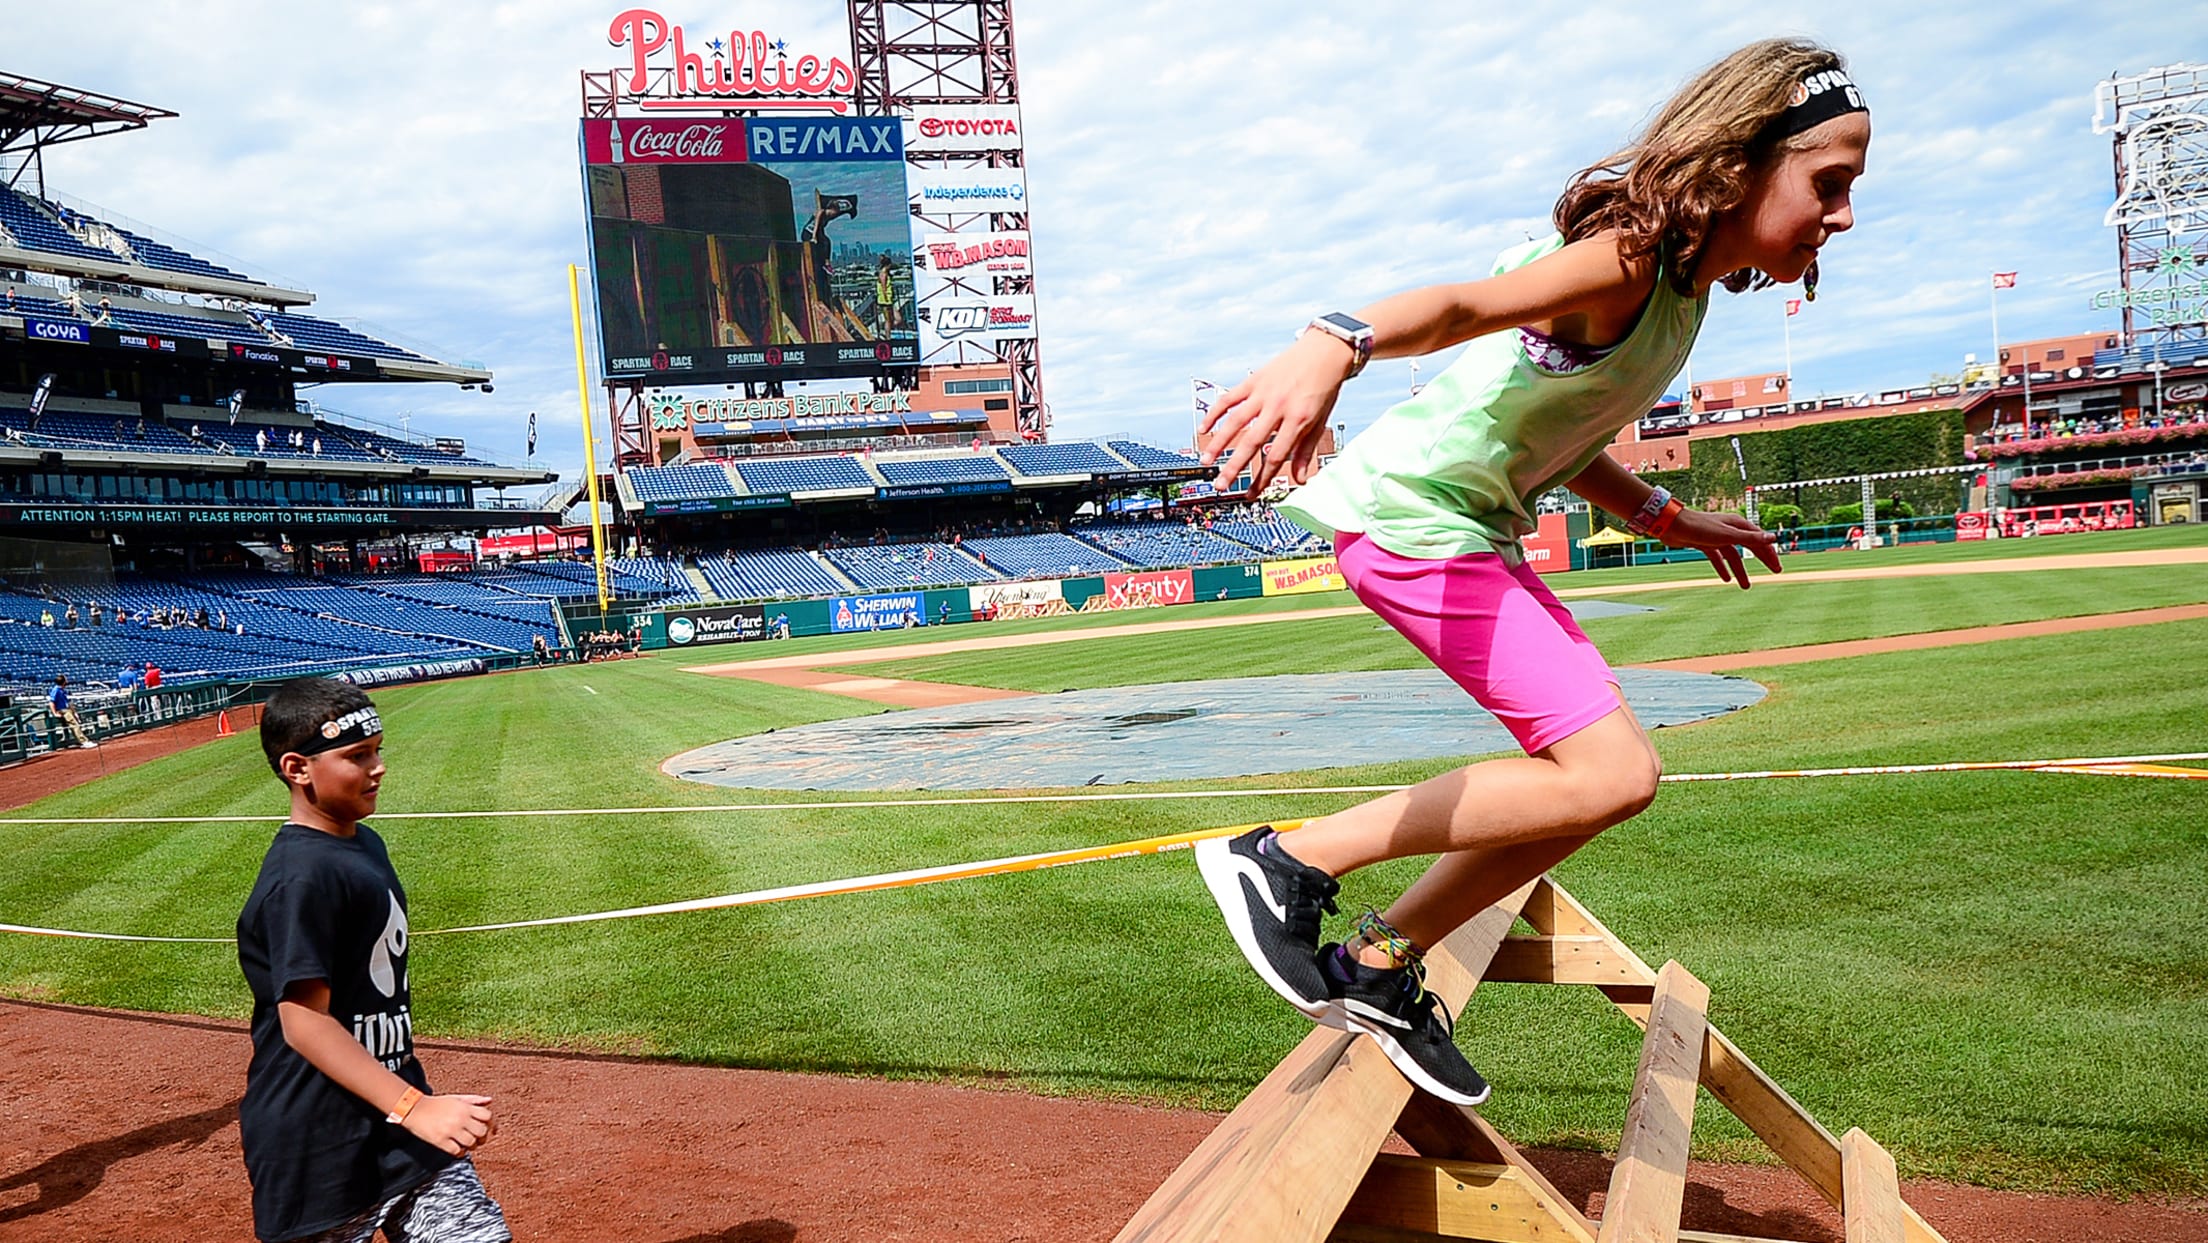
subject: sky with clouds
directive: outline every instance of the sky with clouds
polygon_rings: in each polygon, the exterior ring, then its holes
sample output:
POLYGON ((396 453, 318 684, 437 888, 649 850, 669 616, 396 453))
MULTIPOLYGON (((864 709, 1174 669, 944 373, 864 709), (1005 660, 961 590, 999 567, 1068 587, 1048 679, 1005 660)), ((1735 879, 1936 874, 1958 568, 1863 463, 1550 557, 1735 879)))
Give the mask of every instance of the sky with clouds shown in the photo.
MULTIPOLYGON (((2005 340, 2115 328, 2116 313, 2089 309, 2089 293, 2116 283, 2109 139, 2092 133, 2094 85, 2113 74, 2208 58, 2207 27, 2172 24, 2160 6, 1893 2, 1442 5, 1378 0, 1352 5, 1021 0, 1015 13, 1045 389, 1058 440, 1128 435, 1171 447, 1188 443, 1190 376, 1232 381, 1271 356, 1314 311, 1352 308, 1407 287, 1480 275, 1504 247, 1547 231, 1550 206, 1569 175, 1621 145, 1684 77, 1743 43, 1772 35, 1808 34, 1841 50, 1873 110, 1875 134, 1853 231, 1826 248, 1819 299, 1792 322, 1792 366, 1802 395, 1917 384, 1990 350, 1989 272, 2022 273, 1998 308, 2005 340)), ((463 435, 478 454, 519 462, 527 413, 542 412, 542 461, 574 479, 582 466, 565 266, 587 259, 577 154, 578 72, 627 62, 605 37, 618 3, 309 3, 80 3, 12 7, 7 70, 178 111, 142 132, 55 148, 45 164, 47 186, 319 295, 314 310, 495 371, 495 394, 419 385, 342 386, 319 394, 326 405, 422 432, 463 435)), ((832 0, 752 0, 660 10, 698 37, 757 28, 799 50, 850 57, 844 6, 832 0)), ((1785 290, 1716 298, 1691 369, 1706 379, 1780 367, 1785 290)), ((1347 389, 1336 417, 1359 429, 1409 389, 1408 363, 1381 361, 1347 389)))

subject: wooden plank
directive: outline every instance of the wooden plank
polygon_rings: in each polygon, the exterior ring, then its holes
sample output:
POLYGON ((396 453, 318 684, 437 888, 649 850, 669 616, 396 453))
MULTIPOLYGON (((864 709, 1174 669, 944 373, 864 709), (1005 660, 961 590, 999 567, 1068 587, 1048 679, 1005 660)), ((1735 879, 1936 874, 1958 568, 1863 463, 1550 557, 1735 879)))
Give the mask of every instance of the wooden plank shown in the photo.
POLYGON ((1667 963, 1658 976, 1654 1002, 1598 1237, 1599 1243, 1674 1243, 1678 1240, 1695 1099, 1705 1042, 1708 988, 1675 961, 1667 963))
MULTIPOLYGON (((1701 1084, 1836 1208, 1842 1205, 1840 1142, 1714 1025, 1708 1026, 1701 1084)), ((1524 918, 1541 933, 1552 935, 1594 935, 1609 939, 1619 960, 1645 964, 1581 904, 1551 878, 1544 877, 1524 908, 1524 918)), ((1602 986, 1602 991, 1639 1026, 1647 1027, 1651 994, 1630 986, 1602 986)), ((1907 1243, 1946 1243, 1945 1238, 1906 1203, 1902 1204, 1907 1243)))
POLYGON ((1904 1243, 1906 1232, 1895 1164, 1890 1154, 1858 1128, 1849 1130, 1841 1140, 1843 1175, 1843 1211, 1847 1243, 1904 1243))
POLYGON ((1506 1166, 1514 1170, 1562 1233, 1557 1236, 1578 1243, 1595 1243, 1595 1225, 1506 1139, 1474 1110, 1445 1101, 1421 1091, 1415 1092, 1396 1125, 1397 1134, 1422 1156, 1442 1160, 1506 1166))
POLYGON ((1366 1227, 1443 1239, 1482 1240, 1491 1243, 1569 1243, 1579 1237, 1555 1217, 1542 1190, 1527 1182, 1522 1171, 1507 1165, 1437 1161, 1381 1153, 1343 1214, 1336 1238, 1345 1230, 1366 1227))
MULTIPOLYGON (((1120 1243, 1313 1243, 1326 1238, 1413 1092, 1373 1041, 1323 1028, 1309 1035, 1177 1169, 1116 1236, 1120 1243)), ((1530 883, 1468 922, 1428 953, 1428 985, 1455 1012, 1460 1011, 1537 882, 1530 883)))
POLYGON ((1541 983, 1598 985, 1641 983, 1644 964, 1620 960, 1614 953, 1612 940, 1604 936, 1514 936, 1506 939, 1484 978, 1488 982, 1541 983))

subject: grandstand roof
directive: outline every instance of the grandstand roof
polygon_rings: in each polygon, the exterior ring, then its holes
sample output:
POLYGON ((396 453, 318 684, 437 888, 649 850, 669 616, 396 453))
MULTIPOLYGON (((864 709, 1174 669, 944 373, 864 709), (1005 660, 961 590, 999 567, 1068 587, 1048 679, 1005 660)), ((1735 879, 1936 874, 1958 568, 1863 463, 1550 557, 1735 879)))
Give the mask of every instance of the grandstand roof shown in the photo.
POLYGON ((0 71, 0 153, 26 146, 42 146, 144 127, 149 121, 177 117, 174 112, 15 74, 0 71))

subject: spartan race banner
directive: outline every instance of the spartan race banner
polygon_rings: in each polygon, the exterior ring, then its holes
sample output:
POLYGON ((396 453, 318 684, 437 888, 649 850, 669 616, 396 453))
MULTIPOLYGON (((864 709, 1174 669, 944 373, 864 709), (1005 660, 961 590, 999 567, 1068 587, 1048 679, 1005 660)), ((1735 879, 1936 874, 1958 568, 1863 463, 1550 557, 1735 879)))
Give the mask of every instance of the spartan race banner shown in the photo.
POLYGON ((670 610, 666 615, 666 635, 669 646, 679 647, 763 639, 766 635, 765 607, 758 605, 738 605, 699 609, 670 610))
POLYGON ((446 660, 418 662, 374 668, 342 671, 331 676, 360 687, 374 687, 485 673, 486 664, 481 658, 459 658, 446 660))

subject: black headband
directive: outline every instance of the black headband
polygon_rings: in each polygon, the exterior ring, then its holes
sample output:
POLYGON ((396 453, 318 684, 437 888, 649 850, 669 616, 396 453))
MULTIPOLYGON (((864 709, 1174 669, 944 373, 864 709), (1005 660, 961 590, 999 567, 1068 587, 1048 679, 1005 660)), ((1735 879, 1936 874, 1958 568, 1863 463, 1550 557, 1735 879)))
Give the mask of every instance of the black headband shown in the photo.
POLYGON ((296 753, 309 756, 355 744, 380 735, 383 731, 379 716, 374 708, 370 706, 351 711, 319 726, 314 735, 292 749, 296 753))
POLYGON ((1852 113, 1869 113, 1859 90, 1843 70, 1835 68, 1814 72, 1795 85, 1787 108, 1766 125, 1758 137, 1760 143, 1775 143, 1802 133, 1834 118, 1852 113))

